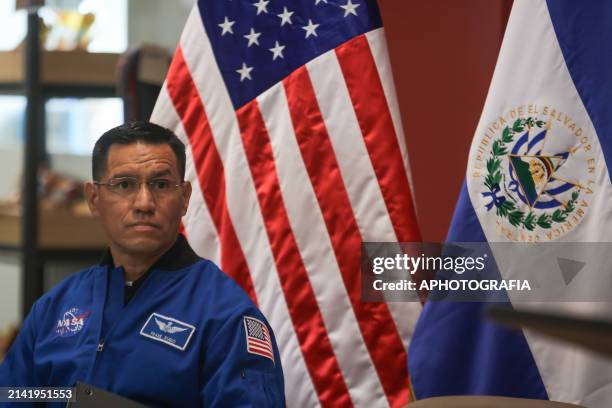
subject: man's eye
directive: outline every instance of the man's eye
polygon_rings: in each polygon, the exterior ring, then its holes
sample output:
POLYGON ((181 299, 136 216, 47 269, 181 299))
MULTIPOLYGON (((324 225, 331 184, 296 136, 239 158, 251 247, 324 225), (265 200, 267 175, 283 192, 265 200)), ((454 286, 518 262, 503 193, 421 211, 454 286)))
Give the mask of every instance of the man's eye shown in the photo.
POLYGON ((129 180, 120 180, 115 183, 115 188, 119 190, 130 190, 133 188, 134 184, 135 183, 129 180))
POLYGON ((160 179, 159 180, 155 180, 151 182, 152 187, 157 190, 164 190, 169 188, 170 186, 170 184, 168 180, 160 179))

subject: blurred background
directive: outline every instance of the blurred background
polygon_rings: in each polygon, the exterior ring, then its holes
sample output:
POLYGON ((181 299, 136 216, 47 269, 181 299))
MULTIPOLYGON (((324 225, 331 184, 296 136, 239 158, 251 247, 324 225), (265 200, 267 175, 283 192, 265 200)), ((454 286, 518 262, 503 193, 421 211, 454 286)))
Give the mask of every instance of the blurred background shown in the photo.
MULTIPOLYGON (((93 144, 102 133, 128 119, 146 119, 154 103, 172 53, 195 0, 47 0, 39 11, 40 23, 42 96, 39 108, 41 112, 39 191, 40 199, 40 258, 37 262, 41 290, 46 291, 63 277, 99 259, 105 240, 96 223, 89 218, 81 200, 80 182, 90 179, 90 154, 93 144)), ((418 217, 424 241, 443 242, 463 179, 469 146, 483 106, 512 2, 508 0, 379 0, 407 141, 418 217)), ((21 245, 20 191, 23 178, 26 99, 24 95, 24 41, 27 30, 27 11, 17 8, 19 0, 0 0, 0 161, 2 168, 0 175, 0 334, 21 321, 24 307, 24 287, 21 245)))

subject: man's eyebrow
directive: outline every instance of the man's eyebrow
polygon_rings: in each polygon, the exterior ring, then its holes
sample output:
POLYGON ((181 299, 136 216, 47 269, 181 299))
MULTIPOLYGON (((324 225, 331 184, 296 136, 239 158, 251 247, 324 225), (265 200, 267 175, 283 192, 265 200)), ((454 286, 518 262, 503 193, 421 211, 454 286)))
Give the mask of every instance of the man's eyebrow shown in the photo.
MULTIPOLYGON (((172 172, 168 169, 164 170, 162 170, 156 171, 149 175, 148 174, 148 178, 154 178, 172 175, 172 172)), ((115 179, 116 178, 138 178, 137 174, 126 172, 121 172, 113 175, 109 178, 115 179)))
POLYGON ((135 174, 131 173, 130 173, 123 172, 114 174, 110 177, 109 177, 110 179, 123 178, 137 178, 137 176, 135 174))
POLYGON ((166 170, 157 171, 151 174, 151 178, 161 177, 163 176, 167 176, 172 174, 170 170, 166 169, 166 170))

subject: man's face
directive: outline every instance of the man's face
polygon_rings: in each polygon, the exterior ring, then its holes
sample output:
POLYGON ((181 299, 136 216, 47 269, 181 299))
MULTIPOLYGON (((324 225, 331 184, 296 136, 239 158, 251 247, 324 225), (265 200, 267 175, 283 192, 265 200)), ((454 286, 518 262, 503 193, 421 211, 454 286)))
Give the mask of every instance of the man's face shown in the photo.
POLYGON ((111 243, 111 249, 133 256, 158 256, 172 245, 177 235, 181 218, 186 212, 192 188, 188 182, 178 188, 173 186, 181 183, 176 157, 170 146, 166 144, 154 144, 136 143, 128 145, 112 145, 108 153, 106 171, 97 181, 117 186, 86 184, 86 193, 92 215, 99 217, 111 243), (134 191, 128 194, 129 180, 136 180, 142 184, 136 184, 134 191), (160 188, 164 182, 169 182, 167 189, 160 188), (146 182, 156 181, 155 186, 149 186, 146 182))

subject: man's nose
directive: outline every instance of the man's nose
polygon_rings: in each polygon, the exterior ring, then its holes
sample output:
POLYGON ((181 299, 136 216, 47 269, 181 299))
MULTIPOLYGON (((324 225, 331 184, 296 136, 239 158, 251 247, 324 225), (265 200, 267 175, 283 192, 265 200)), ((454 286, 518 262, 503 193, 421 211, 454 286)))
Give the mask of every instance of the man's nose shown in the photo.
POLYGON ((134 209, 138 211, 145 212, 152 212, 155 208, 155 198, 150 189, 148 183, 140 183, 138 190, 135 194, 133 205, 134 209))

